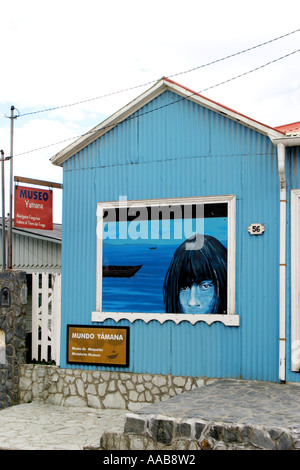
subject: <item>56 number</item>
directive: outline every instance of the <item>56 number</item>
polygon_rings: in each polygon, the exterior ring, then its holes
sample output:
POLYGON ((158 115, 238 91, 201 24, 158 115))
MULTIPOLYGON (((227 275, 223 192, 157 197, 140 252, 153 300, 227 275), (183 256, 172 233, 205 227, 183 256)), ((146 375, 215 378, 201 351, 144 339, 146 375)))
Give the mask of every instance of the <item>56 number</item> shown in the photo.
POLYGON ((248 228, 249 233, 253 235, 258 235, 262 234, 265 230, 265 227, 261 224, 255 223, 257 224, 251 224, 248 228))

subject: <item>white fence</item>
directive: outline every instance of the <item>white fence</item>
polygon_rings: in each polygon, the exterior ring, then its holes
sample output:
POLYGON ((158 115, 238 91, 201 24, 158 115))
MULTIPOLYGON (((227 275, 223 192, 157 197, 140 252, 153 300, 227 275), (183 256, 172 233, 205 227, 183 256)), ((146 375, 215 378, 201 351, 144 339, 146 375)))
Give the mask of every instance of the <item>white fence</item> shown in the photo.
POLYGON ((60 332, 61 310, 61 273, 32 273, 32 359, 39 361, 55 361, 56 365, 59 365, 60 359, 60 332))

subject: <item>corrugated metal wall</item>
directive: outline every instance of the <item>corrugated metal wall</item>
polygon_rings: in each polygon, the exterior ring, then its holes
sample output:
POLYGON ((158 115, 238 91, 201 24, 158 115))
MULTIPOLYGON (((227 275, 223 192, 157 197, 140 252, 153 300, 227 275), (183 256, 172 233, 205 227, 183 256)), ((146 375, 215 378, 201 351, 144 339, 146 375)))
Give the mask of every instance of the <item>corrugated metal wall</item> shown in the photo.
MULTIPOLYGON (((12 253, 13 257, 12 259, 13 269, 20 270, 25 270, 26 272, 43 271, 50 271, 48 272, 60 271, 61 267, 61 241, 52 241, 33 236, 27 235, 20 233, 13 232, 13 239, 12 244, 13 248, 12 253)), ((0 243, 2 247, 2 231, 0 231, 0 243)), ((0 256, 0 262, 2 266, 2 250, 0 256)))
POLYGON ((131 200, 235 194, 237 199, 236 284, 236 313, 240 315, 240 327, 230 327, 215 323, 210 326, 204 323, 194 325, 184 322, 180 324, 136 321, 132 325, 123 319, 118 325, 130 325, 130 362, 129 371, 149 373, 218 377, 239 377, 250 379, 278 381, 278 300, 279 186, 276 151, 268 138, 226 118, 186 100, 169 105, 173 100, 178 101, 178 97, 170 92, 165 92, 128 119, 64 163, 63 247, 62 262, 62 350, 61 367, 66 366, 66 324, 91 324, 91 313, 96 307, 96 206, 99 201, 119 200, 121 194, 131 200), (264 223, 266 230, 263 236, 255 237, 248 234, 248 225, 257 222, 264 223))

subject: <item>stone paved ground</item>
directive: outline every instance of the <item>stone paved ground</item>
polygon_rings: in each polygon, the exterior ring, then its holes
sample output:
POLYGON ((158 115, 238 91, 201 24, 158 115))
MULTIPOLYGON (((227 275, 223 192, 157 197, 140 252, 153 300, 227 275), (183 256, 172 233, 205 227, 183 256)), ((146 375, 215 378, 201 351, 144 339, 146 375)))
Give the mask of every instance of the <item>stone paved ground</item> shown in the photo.
POLYGON ((252 381, 253 382, 224 379, 213 383, 200 389, 196 389, 168 400, 142 408, 138 411, 138 415, 149 414, 161 414, 181 418, 200 418, 204 420, 216 420, 231 423, 249 424, 295 428, 300 428, 300 384, 281 384, 252 381))
POLYGON ((101 435, 108 430, 112 432, 121 432, 124 427, 124 416, 127 410, 101 410, 93 408, 83 407, 79 408, 48 405, 38 401, 32 403, 19 405, 0 410, 0 450, 81 450, 85 449, 96 450, 99 448, 101 435))
POLYGON ((50 405, 37 401, 0 410, 0 449, 43 450, 72 450, 89 449, 112 450, 158 450, 162 449, 189 450, 212 449, 255 449, 282 450, 291 449, 300 450, 300 384, 275 384, 234 380, 218 380, 213 383, 155 404, 144 406, 133 413, 126 410, 65 407, 50 405))
POLYGON ((105 433, 102 439, 103 448, 115 447, 131 449, 142 448, 193 450, 202 449, 256 449, 279 450, 300 450, 300 384, 280 384, 260 382, 251 382, 235 380, 220 380, 201 388, 193 390, 156 404, 142 408, 136 412, 127 414, 125 424, 125 432, 118 440, 116 435, 105 433))

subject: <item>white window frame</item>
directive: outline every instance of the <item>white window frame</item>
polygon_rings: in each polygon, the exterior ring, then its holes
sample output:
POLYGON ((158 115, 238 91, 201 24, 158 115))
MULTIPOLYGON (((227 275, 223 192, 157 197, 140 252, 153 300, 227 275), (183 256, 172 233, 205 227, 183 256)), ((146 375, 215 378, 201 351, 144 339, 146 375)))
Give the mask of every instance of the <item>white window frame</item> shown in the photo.
POLYGON ((300 204, 300 189, 296 190, 291 190, 291 370, 298 372, 300 371, 300 260, 299 256, 300 244, 300 220, 299 216, 300 204))
POLYGON ((132 323, 137 320, 141 320, 147 323, 153 320, 159 321, 161 324, 171 320, 177 324, 184 320, 194 324, 200 321, 210 324, 214 322, 221 322, 227 326, 239 326, 239 315, 235 313, 236 271, 236 195, 222 195, 220 196, 213 196, 190 198, 158 199, 126 201, 128 205, 142 206, 186 204, 196 204, 227 203, 228 211, 228 244, 227 248, 228 252, 227 267, 227 314, 193 314, 159 313, 113 312, 102 311, 102 238, 103 226, 103 211, 108 208, 115 207, 120 207, 120 201, 97 203, 97 253, 96 294, 96 311, 92 311, 91 322, 102 322, 108 319, 112 319, 117 322, 125 319, 132 323))

